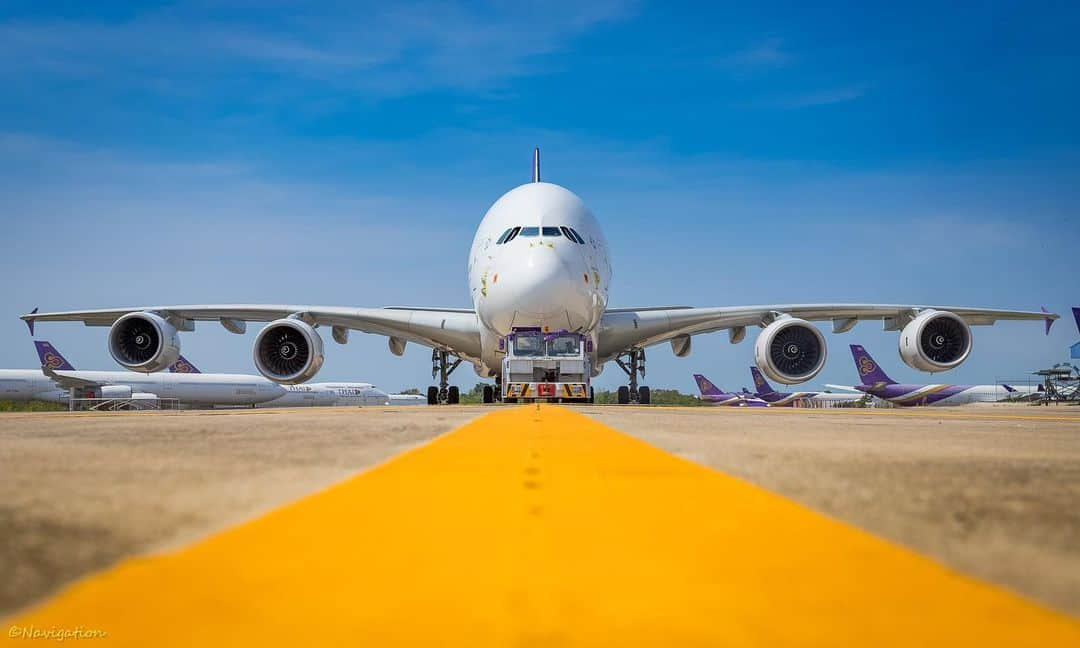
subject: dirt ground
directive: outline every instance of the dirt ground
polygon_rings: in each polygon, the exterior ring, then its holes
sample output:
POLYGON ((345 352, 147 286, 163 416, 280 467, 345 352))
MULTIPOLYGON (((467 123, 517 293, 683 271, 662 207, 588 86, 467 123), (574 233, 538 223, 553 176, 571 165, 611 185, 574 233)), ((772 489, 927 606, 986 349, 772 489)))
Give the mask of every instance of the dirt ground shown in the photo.
MULTIPOLYGON (((595 406, 578 410, 667 451, 747 480, 932 557, 971 575, 994 582, 1080 616, 1080 409, 980 406, 877 412, 812 410, 739 410, 728 408, 628 408, 595 406)), ((70 581, 125 557, 180 545, 327 486, 485 413, 486 407, 355 408, 118 414, 36 413, 0 415, 0 589, 0 616, 39 599, 70 581)))
POLYGON ((604 423, 685 458, 734 475, 929 556, 970 575, 1004 586, 1080 617, 1080 408, 985 405, 973 406, 879 411, 705 408, 591 408, 585 411, 604 423))
POLYGON ((485 411, 480 408, 320 408, 177 412, 0 414, 0 583, 0 616, 49 594, 63 584, 132 554, 145 553, 182 544, 323 488, 449 430, 485 411))

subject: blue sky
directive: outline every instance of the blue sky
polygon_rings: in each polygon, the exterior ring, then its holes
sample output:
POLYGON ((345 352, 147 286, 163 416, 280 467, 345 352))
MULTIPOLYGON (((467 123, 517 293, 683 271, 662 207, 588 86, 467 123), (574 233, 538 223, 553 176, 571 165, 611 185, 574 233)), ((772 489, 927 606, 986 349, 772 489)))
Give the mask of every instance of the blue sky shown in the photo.
MULTIPOLYGON (((806 6, 802 3, 728 7, 613 1, 596 3, 427 3, 341 7, 271 2, 157 4, 8 2, 0 6, 0 277, 0 367, 34 367, 36 359, 18 314, 31 310, 165 303, 222 302, 468 306, 464 261, 475 225, 498 195, 527 179, 532 146, 544 148, 544 176, 581 194, 606 227, 614 259, 613 305, 718 305, 826 301, 908 302, 1067 310, 1080 302, 1075 279, 1080 233, 1080 44, 1080 8, 1062 3, 1005 3, 806 6)), ((995 381, 1064 360, 1079 335, 1068 317, 1045 339, 1038 324, 1008 323, 976 330, 973 359, 943 379, 958 382, 995 381)), ((674 359, 666 345, 649 350, 649 384, 693 390, 692 372, 702 372, 729 389, 749 384, 750 341, 732 347, 724 334, 698 337, 691 358, 674 359)), ((330 343, 322 378, 369 380, 391 389, 429 384, 427 352, 411 347, 403 359, 390 355, 382 338, 356 335, 346 348, 330 343)), ((846 344, 863 343, 898 380, 926 379, 900 364, 894 335, 865 322, 848 334, 830 337, 832 359, 816 384, 854 380, 846 344)), ((204 324, 184 339, 184 353, 205 371, 252 371, 250 341, 204 324)), ((81 368, 111 368, 101 329, 46 323, 38 329, 81 368)), ((612 365, 599 380, 604 387, 618 384, 620 371, 612 365)), ((456 381, 469 387, 477 378, 465 368, 456 381)))

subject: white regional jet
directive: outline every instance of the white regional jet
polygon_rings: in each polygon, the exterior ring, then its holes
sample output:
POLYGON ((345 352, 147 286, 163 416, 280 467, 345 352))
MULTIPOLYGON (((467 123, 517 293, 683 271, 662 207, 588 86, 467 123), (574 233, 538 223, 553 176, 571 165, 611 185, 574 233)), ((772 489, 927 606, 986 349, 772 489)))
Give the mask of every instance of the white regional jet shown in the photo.
MULTIPOLYGON (((899 331, 900 354, 907 364, 922 371, 939 372, 959 366, 972 351, 971 325, 990 325, 999 320, 1046 320, 1048 325, 1059 316, 1042 312, 916 305, 852 304, 783 304, 700 308, 679 307, 607 308, 612 269, 605 237, 595 217, 580 198, 562 186, 540 181, 539 150, 534 152, 532 181, 508 191, 493 204, 479 224, 466 264, 473 308, 397 307, 375 308, 305 305, 162 305, 28 314, 21 317, 31 326, 36 321, 81 321, 88 326, 107 326, 108 351, 121 366, 139 372, 158 372, 175 362, 180 352, 180 331, 194 331, 195 321, 216 321, 232 333, 244 333, 247 321, 269 322, 255 338, 253 357, 258 372, 277 383, 296 384, 310 380, 323 365, 323 342, 315 327, 330 328, 335 343, 346 344, 350 330, 386 336, 392 353, 401 356, 409 342, 432 348, 434 372, 439 384, 428 389, 429 403, 458 402, 458 390, 448 385, 448 376, 463 361, 470 362, 479 376, 500 379, 507 338, 517 330, 576 333, 583 339, 590 375, 596 377, 607 362, 616 361, 628 376, 628 386, 620 389, 620 402, 647 400, 648 390, 638 390, 637 376, 644 373, 645 348, 667 341, 678 358, 689 355, 693 336, 727 329, 732 343, 743 341, 748 327, 762 327, 754 345, 755 364, 770 378, 784 384, 798 384, 817 376, 827 358, 826 338, 810 321, 831 320, 833 333, 847 332, 861 320, 883 320, 885 329, 899 331)), ((495 390, 485 389, 485 402, 495 399, 495 390)))

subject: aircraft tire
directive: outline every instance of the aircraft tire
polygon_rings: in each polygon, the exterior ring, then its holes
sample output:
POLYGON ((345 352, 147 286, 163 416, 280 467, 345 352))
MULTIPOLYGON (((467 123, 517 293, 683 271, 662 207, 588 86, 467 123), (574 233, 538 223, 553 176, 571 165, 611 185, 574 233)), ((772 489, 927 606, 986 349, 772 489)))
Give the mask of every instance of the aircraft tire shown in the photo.
POLYGON ((460 400, 460 392, 458 386, 450 386, 448 389, 447 403, 452 405, 459 404, 460 400))
POLYGON ((483 387, 483 404, 489 404, 494 402, 494 388, 488 384, 483 387))
POLYGON ((438 388, 434 386, 429 386, 427 392, 427 405, 438 405, 438 388))
POLYGON ((630 394, 628 386, 620 386, 617 391, 617 403, 621 405, 628 404, 630 401, 630 394))
POLYGON ((649 405, 651 402, 651 392, 649 386, 643 386, 639 388, 639 394, 638 403, 642 405, 649 405))

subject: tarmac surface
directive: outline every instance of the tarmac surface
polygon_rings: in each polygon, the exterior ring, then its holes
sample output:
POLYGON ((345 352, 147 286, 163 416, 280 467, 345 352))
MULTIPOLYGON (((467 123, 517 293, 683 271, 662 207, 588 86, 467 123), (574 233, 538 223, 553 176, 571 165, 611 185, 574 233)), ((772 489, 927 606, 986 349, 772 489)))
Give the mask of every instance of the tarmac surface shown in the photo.
MULTIPOLYGON (((1041 624, 1067 635, 1077 630, 935 563, 1007 587, 1072 615, 1080 614, 1080 411, 1068 408, 982 407, 871 412, 828 410, 741 410, 726 408, 597 408, 478 407, 99 414, 6 414, 0 422, 0 615, 46 600, 40 618, 88 619, 70 615, 116 597, 118 607, 140 597, 139 582, 161 582, 161 573, 207 575, 211 582, 194 597, 167 587, 171 608, 196 610, 226 571, 236 586, 271 588, 267 573, 319 543, 329 573, 363 572, 373 586, 361 591, 327 589, 343 601, 380 594, 364 604, 374 611, 394 598, 394 584, 411 583, 408 596, 450 563, 468 574, 446 574, 446 591, 426 592, 445 612, 458 597, 446 594, 471 579, 490 586, 469 594, 479 600, 509 583, 533 583, 533 598, 512 588, 504 594, 520 604, 509 617, 494 616, 483 624, 505 631, 494 639, 555 639, 556 635, 515 634, 515 624, 551 628, 558 602, 583 595, 568 586, 578 573, 591 602, 635 589, 608 571, 594 584, 586 573, 607 561, 633 572, 663 564, 648 592, 671 592, 673 573, 693 580, 711 569, 726 575, 735 597, 725 607, 738 631, 725 637, 747 639, 747 627, 790 596, 792 609, 880 598, 893 619, 929 619, 944 609, 960 620, 948 630, 995 632, 994 621, 1041 624), (494 410, 464 428, 349 480, 351 475, 494 410), (767 577, 739 571, 754 565, 783 579, 776 591, 753 603, 767 577), (720 473, 691 466, 574 413, 579 413, 720 473), (393 563, 399 551, 406 559, 375 589, 381 562, 393 563), (48 602, 62 586, 123 561, 48 602), (372 517, 356 527, 350 517, 369 510, 372 517), (417 572, 427 553, 444 558, 417 572), (549 576, 517 573, 524 562, 549 576), (483 570, 502 560, 499 579, 483 570), (147 554, 164 556, 156 561, 121 559, 147 554), (271 566, 259 552, 278 551, 271 566), (902 551, 896 542, 935 560, 902 551)), ((725 598, 717 583, 675 582, 686 598, 665 622, 692 638, 717 630, 688 615, 725 598)), ((302 581, 321 567, 313 557, 307 571, 292 575, 302 581)), ((303 588, 281 574, 283 592, 303 588)), ((632 639, 649 630, 619 625, 632 639)), ((246 589, 226 601, 253 598, 246 589)), ((461 611, 443 622, 461 623, 461 611)))

